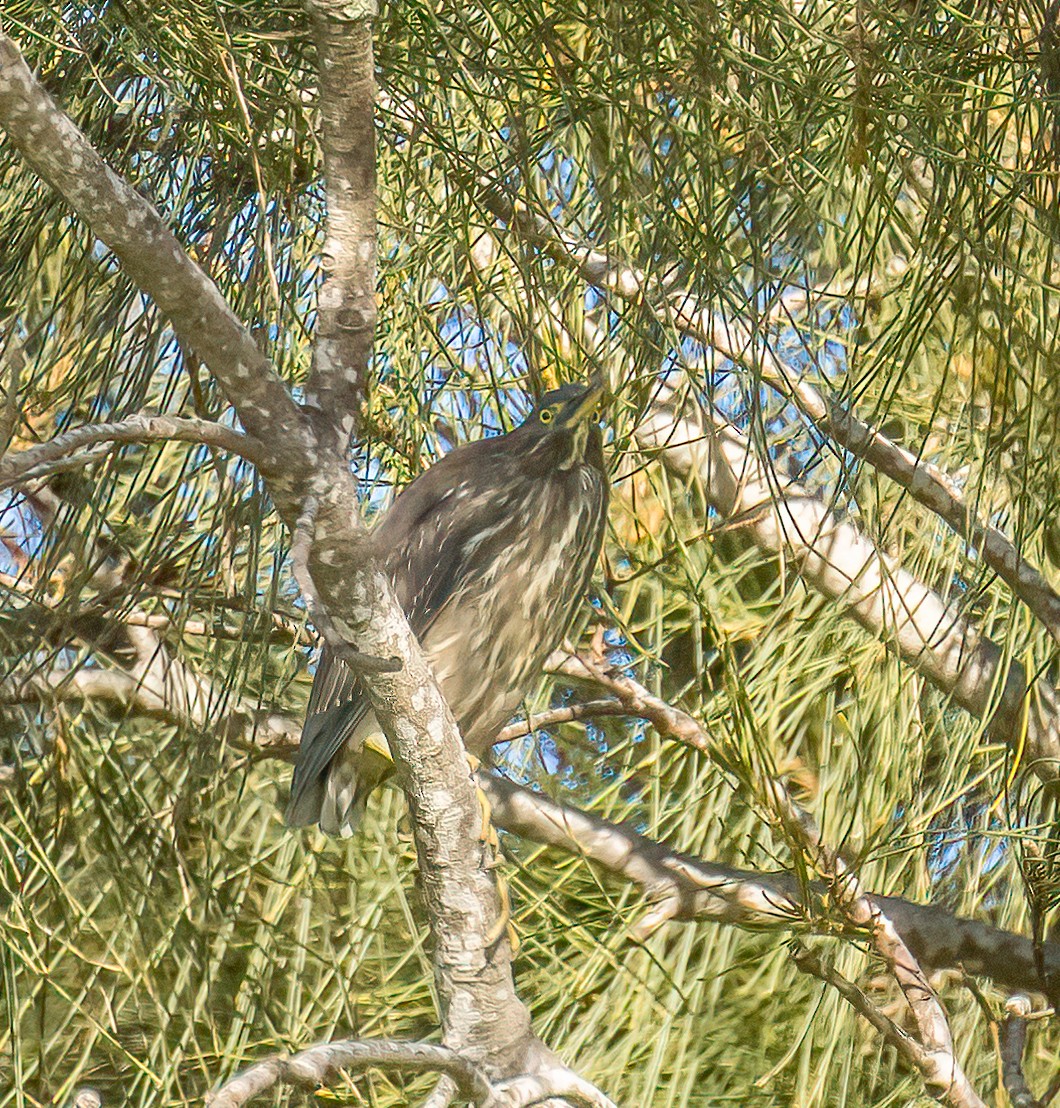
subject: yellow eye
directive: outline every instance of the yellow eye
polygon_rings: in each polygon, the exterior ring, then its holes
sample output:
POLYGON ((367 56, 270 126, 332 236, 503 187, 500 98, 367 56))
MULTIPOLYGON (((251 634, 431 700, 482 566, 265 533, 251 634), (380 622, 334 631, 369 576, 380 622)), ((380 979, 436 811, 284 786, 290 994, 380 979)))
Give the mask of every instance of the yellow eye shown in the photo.
POLYGON ((546 408, 541 411, 539 415, 540 422, 543 424, 547 424, 552 421, 554 414, 553 410, 550 408, 546 408))

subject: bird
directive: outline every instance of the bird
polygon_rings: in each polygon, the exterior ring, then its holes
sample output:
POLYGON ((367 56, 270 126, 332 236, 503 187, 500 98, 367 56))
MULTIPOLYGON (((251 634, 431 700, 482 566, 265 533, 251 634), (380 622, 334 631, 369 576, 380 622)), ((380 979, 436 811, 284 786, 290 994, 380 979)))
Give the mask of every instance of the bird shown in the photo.
MULTIPOLYGON (((468 754, 480 758, 517 709, 549 654, 562 642, 587 591, 603 542, 610 491, 597 410, 605 389, 596 376, 586 384, 569 383, 545 393, 526 419, 512 431, 454 448, 402 490, 373 532, 374 547, 458 723, 468 754)), ((327 834, 349 836, 358 827, 371 792, 389 776, 392 766, 385 741, 358 678, 325 643, 312 687, 285 819, 290 827, 317 824, 327 834)))

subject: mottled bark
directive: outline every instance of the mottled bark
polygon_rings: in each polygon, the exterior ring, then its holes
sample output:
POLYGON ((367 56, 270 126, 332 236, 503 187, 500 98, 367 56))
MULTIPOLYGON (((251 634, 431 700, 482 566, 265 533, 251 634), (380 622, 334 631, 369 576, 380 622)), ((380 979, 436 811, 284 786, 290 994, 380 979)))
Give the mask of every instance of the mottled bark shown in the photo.
POLYGON ((344 1040, 315 1045, 291 1057, 274 1057, 252 1066, 229 1082, 208 1099, 209 1108, 240 1108, 253 1098, 282 1085, 292 1085, 311 1090, 334 1081, 340 1072, 356 1073, 372 1068, 409 1073, 437 1072, 445 1074, 453 1080, 457 1091, 466 1099, 478 1104, 484 1103, 491 1095, 491 1088, 483 1073, 464 1057, 446 1047, 430 1043, 387 1040, 344 1040))
POLYGON ((309 474, 317 452, 304 416, 249 331, 229 307, 214 284, 190 258, 152 205, 107 167, 77 126, 58 108, 32 74, 11 40, 0 32, 0 126, 29 166, 67 202, 118 259, 129 278, 150 297, 170 320, 178 337, 203 359, 238 412, 246 431, 259 441, 263 471, 272 477, 271 490, 288 518, 296 510, 298 484, 309 474))
MULTIPOLYGON (((530 1029, 528 1013, 516 996, 490 850, 481 840, 483 818, 457 727, 385 576, 376 568, 373 547, 359 520, 356 484, 332 435, 322 443, 316 429, 208 278, 190 260, 152 206, 110 171, 71 121, 51 101, 8 38, 0 34, 0 125, 31 167, 57 191, 120 259, 127 274, 169 317, 179 338, 197 351, 218 379, 255 444, 269 492, 292 528, 308 496, 318 503, 308 561, 319 598, 332 622, 354 650, 373 658, 400 658, 403 669, 364 681, 369 698, 389 742, 410 803, 426 901, 436 948, 436 972, 445 1036, 497 1077, 559 1072, 530 1029)), ((356 236, 362 252, 347 281, 338 280, 323 313, 334 312, 341 330, 347 292, 363 296, 372 261, 364 257, 366 226, 363 222, 356 236)), ((349 387, 350 347, 326 342, 313 369, 319 381, 349 387)), ((348 11, 332 31, 351 36, 349 44, 330 43, 370 72, 364 29, 354 23, 367 13, 348 11)), ((175 688, 170 673, 158 671, 153 679, 159 698, 176 698, 193 718, 203 691, 194 682, 175 688)), ((370 179, 361 177, 347 198, 370 212, 370 199, 351 195, 370 179)), ((371 105, 361 105, 361 119, 371 119, 371 105)))
POLYGON ((318 320, 315 332, 313 366, 305 387, 305 404, 322 445, 343 452, 359 420, 360 408, 366 396, 366 379, 376 326, 376 216, 374 107, 376 90, 372 41, 372 21, 377 13, 374 1, 312 0, 309 5, 317 48, 325 182, 328 201, 327 229, 321 262, 325 278, 318 295, 318 320))
POLYGON ((801 970, 816 977, 833 988, 861 1015, 869 1022, 912 1068, 919 1071, 927 1086, 937 1100, 954 1108, 986 1108, 985 1103, 971 1086, 966 1076, 957 1064, 952 1048, 941 1050, 926 1046, 909 1032, 900 1027, 877 1007, 859 987, 841 975, 814 952, 798 944, 793 954, 793 962, 801 970))
MULTIPOLYGON (((791 840, 796 843, 826 884, 837 915, 867 936, 870 946, 882 960, 904 996, 911 1016, 911 1031, 901 1031, 882 1012, 878 1012, 892 1042, 899 1045, 935 1098, 955 1108, 986 1108, 957 1059, 948 1018, 921 965, 878 900, 866 894, 856 870, 826 843, 812 816, 793 802, 781 784, 770 782, 774 790, 773 803, 791 840)), ((802 966, 830 983, 875 1026, 880 1026, 872 1017, 873 1007, 859 990, 837 974, 804 955, 802 966)))
POLYGON ((499 910, 490 848, 483 841, 483 817, 458 729, 384 574, 375 565, 367 535, 351 540, 350 503, 330 489, 322 490, 308 566, 339 631, 362 652, 377 658, 399 657, 406 662, 401 672, 376 674, 366 687, 379 723, 387 735, 410 806, 424 896, 432 926, 439 997, 446 1042, 479 1061, 494 1078, 538 1069, 545 1052, 531 1032, 528 1013, 515 994, 511 970, 511 952, 499 910), (371 571, 351 572, 353 565, 372 565, 371 571))

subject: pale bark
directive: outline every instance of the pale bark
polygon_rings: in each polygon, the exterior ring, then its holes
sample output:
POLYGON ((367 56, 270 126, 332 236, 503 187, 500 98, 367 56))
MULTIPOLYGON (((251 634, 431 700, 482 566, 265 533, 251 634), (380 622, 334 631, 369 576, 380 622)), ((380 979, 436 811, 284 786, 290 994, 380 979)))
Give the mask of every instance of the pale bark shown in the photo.
POLYGON ((376 324, 376 214, 374 106, 376 92, 371 24, 377 14, 375 0, 311 0, 309 6, 317 48, 325 182, 328 200, 327 230, 321 262, 325 278, 319 293, 312 368, 305 386, 306 405, 320 440, 330 448, 343 452, 356 426, 366 394, 367 375, 376 324))
MULTIPOLYGON (((834 850, 825 843, 813 817, 793 803, 785 789, 775 786, 773 801, 789 834, 804 852, 817 872, 825 879, 838 913, 856 928, 867 932, 869 943, 888 968, 906 1000, 915 1031, 903 1034, 880 1012, 884 1026, 891 1025, 890 1040, 901 1048, 934 1096, 953 1108, 986 1108, 957 1059, 947 1015, 920 964, 878 901, 866 893, 855 870, 834 850)), ((864 994, 806 954, 795 963, 832 984, 854 1007, 875 1025, 864 994)))
MULTIPOLYGON (((490 801, 495 824, 515 835, 583 857, 616 877, 640 887, 648 904, 643 914, 630 925, 630 936, 641 942, 670 922, 710 921, 756 931, 790 929, 835 935, 834 916, 823 903, 830 890, 826 883, 811 884, 808 890, 793 873, 744 870, 703 860, 650 839, 631 828, 570 807, 482 770, 476 777, 490 801)), ((898 897, 869 893, 870 899, 892 923, 919 963, 933 970, 962 967, 968 973, 987 977, 1006 989, 1042 992, 1053 998, 1060 998, 1060 944, 1047 941, 1040 946, 1043 976, 1039 973, 1038 952, 1030 939, 972 920, 964 919, 936 906, 916 904, 898 897)))
MULTIPOLYGON (((445 1035, 498 1078, 551 1070, 555 1063, 530 1030, 528 1013, 516 996, 490 851, 480 842, 481 812, 456 725, 385 576, 377 569, 372 545, 358 518, 357 490, 340 444, 321 439, 280 378, 206 276, 193 263, 150 205, 106 167, 81 133, 40 87, 9 38, 0 34, 0 125, 29 165, 57 191, 120 259, 128 275, 168 316, 178 337, 201 355, 234 406, 244 427, 255 439, 267 487, 282 516, 293 528, 308 496, 318 501, 308 563, 321 603, 352 649, 373 658, 400 658, 403 669, 366 678, 364 687, 389 743, 410 802, 426 902, 436 946, 435 964, 445 1035)), ((326 345, 314 370, 320 380, 346 380, 348 367, 329 361, 340 349, 326 345)), ((166 673, 158 673, 158 695, 186 696, 190 713, 196 711, 198 690, 167 687, 166 673)), ((343 311, 343 295, 321 305, 322 313, 343 311)))
POLYGON ((491 1095, 491 1086, 483 1073, 472 1063, 453 1050, 438 1044, 389 1040, 343 1040, 315 1045, 291 1057, 273 1057, 248 1068, 207 1099, 208 1108, 241 1108, 253 1098, 282 1085, 291 1085, 311 1089, 333 1082, 342 1071, 354 1073, 373 1068, 409 1073, 437 1072, 445 1074, 454 1080, 457 1091, 477 1104, 485 1104, 491 1095))
POLYGON ((284 463, 303 458, 302 471, 314 452, 304 416, 245 325, 234 314, 214 284, 190 258, 151 204, 108 168, 85 137, 36 81, 10 38, 0 32, 0 126, 29 166, 68 203, 120 260, 129 278, 155 302, 171 321, 179 338, 202 357, 235 407, 247 432, 261 441, 263 465, 274 474, 273 491, 285 484, 284 463))

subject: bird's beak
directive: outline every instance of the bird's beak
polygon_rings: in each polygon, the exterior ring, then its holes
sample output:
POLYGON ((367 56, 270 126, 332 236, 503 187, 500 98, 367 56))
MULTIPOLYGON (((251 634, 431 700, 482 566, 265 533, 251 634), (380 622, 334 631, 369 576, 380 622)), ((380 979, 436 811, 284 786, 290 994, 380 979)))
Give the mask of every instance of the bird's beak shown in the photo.
POLYGON ((574 402, 568 418, 569 425, 574 425, 590 417, 598 406, 606 391, 602 376, 598 371, 592 376, 587 384, 586 392, 579 399, 574 402))

